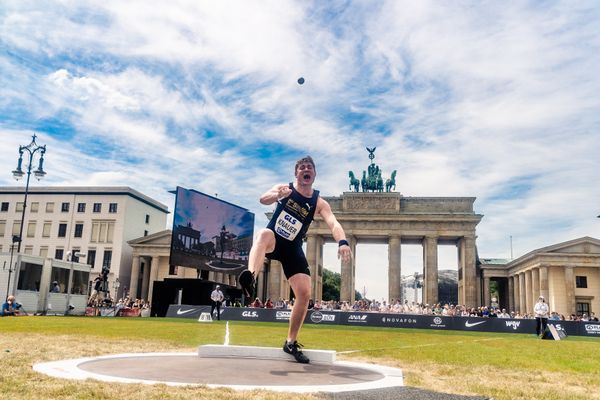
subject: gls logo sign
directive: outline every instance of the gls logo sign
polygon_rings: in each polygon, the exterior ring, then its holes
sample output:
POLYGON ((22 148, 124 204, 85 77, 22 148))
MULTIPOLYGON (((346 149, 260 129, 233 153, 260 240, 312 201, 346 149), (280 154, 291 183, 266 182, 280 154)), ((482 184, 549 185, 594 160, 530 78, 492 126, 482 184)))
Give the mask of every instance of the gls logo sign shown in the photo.
POLYGON ((258 312, 256 311, 243 311, 242 313, 242 317, 253 318, 258 318, 258 312))
POLYGON ((276 314, 276 319, 280 319, 289 320, 291 316, 291 312, 289 311, 277 311, 276 314))
POLYGON ((335 315, 329 314, 324 314, 318 311, 317 312, 313 312, 310 317, 311 321, 314 323, 319 323, 323 321, 332 322, 336 321, 335 320, 335 315))
POLYGON ((298 221, 297 220, 288 214, 287 213, 284 217, 284 219, 288 221, 292 224, 294 224, 298 221))
POLYGON ((506 321, 506 326, 508 327, 512 327, 513 330, 517 330, 518 329, 520 325, 520 321, 506 321))
POLYGON ((600 325, 590 324, 585 324, 585 328, 586 332, 593 334, 600 334, 600 325))

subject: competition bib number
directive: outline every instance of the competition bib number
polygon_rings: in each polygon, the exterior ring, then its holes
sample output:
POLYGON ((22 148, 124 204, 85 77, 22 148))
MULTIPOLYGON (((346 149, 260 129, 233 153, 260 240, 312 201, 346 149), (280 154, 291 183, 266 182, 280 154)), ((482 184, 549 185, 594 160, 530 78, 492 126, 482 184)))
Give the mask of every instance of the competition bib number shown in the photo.
POLYGON ((302 223, 296 218, 286 212, 287 211, 282 210, 276 222, 275 227, 275 232, 280 236, 288 240, 293 241, 296 237, 302 227, 302 223))

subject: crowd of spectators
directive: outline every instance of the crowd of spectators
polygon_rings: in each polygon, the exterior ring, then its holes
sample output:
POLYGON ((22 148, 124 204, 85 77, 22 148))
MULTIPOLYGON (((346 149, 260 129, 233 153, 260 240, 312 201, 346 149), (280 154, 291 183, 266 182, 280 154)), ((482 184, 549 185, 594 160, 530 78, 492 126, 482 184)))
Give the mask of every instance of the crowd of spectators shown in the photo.
MULTIPOLYGON (((535 319, 533 313, 522 313, 491 306, 469 307, 447 303, 427 304, 396 300, 388 303, 384 300, 380 302, 362 299, 355 301, 351 304, 345 301, 316 301, 310 300, 308 308, 313 310, 332 311, 396 313, 401 314, 472 317, 522 319, 535 319)), ((274 302, 268 298, 264 303, 257 297, 248 307, 257 308, 291 309, 293 305, 293 299, 289 301, 281 298, 274 302)), ((599 321, 593 312, 589 314, 585 313, 581 315, 572 314, 567 316, 555 312, 551 312, 549 319, 554 320, 585 321, 599 321)), ((233 306, 239 306, 239 304, 229 304, 233 306)))

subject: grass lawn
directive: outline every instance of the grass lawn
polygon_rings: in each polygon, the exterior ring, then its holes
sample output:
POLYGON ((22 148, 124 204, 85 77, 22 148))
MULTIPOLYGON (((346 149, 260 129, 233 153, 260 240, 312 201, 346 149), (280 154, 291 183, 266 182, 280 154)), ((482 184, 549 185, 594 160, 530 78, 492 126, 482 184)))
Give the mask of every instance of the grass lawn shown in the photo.
MULTIPOLYGON (((319 325, 304 325, 300 339, 306 348, 336 350, 338 359, 381 364, 403 369, 405 385, 449 393, 493 397, 497 399, 600 399, 600 338, 570 337, 562 341, 539 340, 534 335, 485 333, 387 328, 346 327, 319 325)), ((157 318, 19 317, 0 319, 0 398, 15 399, 256 399, 315 399, 313 395, 280 394, 263 391, 244 392, 193 387, 183 388, 158 385, 104 383, 95 381, 71 381, 52 378, 32 371, 32 365, 38 362, 130 352, 196 351, 199 344, 223 344, 226 322, 199 323, 194 320, 157 318)), ((230 344, 280 347, 287 333, 287 324, 231 321, 230 326, 230 344)))

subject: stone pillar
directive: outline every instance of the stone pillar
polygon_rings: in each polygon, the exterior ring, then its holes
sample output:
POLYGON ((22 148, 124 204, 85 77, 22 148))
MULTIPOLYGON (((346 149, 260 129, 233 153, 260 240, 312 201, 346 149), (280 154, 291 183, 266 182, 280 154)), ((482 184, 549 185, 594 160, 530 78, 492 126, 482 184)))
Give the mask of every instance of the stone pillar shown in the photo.
POLYGON ((464 236, 459 242, 459 266, 462 271, 458 275, 462 275, 462 279, 459 283, 459 301, 463 304, 470 308, 479 306, 477 300, 476 260, 475 241, 475 236, 464 236))
POLYGON ((488 306, 491 304, 490 285, 490 278, 484 275, 483 282, 483 294, 482 305, 488 306))
POLYGON ((540 288, 539 286, 540 294, 545 298, 547 303, 549 303, 550 302, 549 297, 549 292, 548 271, 548 267, 546 266, 542 266, 539 270, 539 274, 540 288))
POLYGON ((148 292, 148 301, 151 305, 152 303, 153 287, 153 282, 158 281, 158 275, 160 263, 160 257, 158 256, 153 256, 151 260, 150 277, 149 287, 148 292))
POLYGON ((530 314, 533 310, 533 304, 534 306, 533 300, 532 279, 532 275, 531 270, 528 270, 524 272, 525 278, 525 312, 530 314))
POLYGON ((437 245, 437 237, 426 236, 424 240, 423 247, 424 282, 424 302, 434 306, 438 301, 438 268, 437 245))
POLYGON ((306 256, 308 263, 310 271, 311 279, 311 298, 315 300, 315 296, 317 293, 318 276, 317 251, 317 236, 313 234, 307 235, 306 256))
POLYGON ((525 278, 525 273, 520 273, 519 276, 519 292, 520 296, 519 301, 519 311, 522 315, 527 312, 526 303, 526 299, 525 278))
POLYGON ((507 311, 509 312, 513 310, 514 310, 514 277, 508 277, 508 294, 507 311))
POLYGON ((148 300, 149 293, 148 288, 149 288, 150 276, 150 265, 151 259, 147 256, 144 261, 144 268, 142 280, 142 289, 140 294, 140 298, 146 300, 148 300))
POLYGON ((215 282, 216 278, 216 273, 213 271, 209 271, 208 276, 208 281, 213 282, 215 282))
POLYGON ((324 269, 323 260, 323 252, 324 240, 322 236, 318 236, 316 242, 316 252, 317 254, 316 258, 317 262, 317 269, 318 273, 316 289, 315 300, 322 300, 323 290, 323 267, 324 269))
POLYGON ((565 288, 565 299, 566 311, 568 315, 576 313, 575 288, 575 284, 574 267, 570 266, 565 266, 564 270, 565 288))
POLYGON ((349 262, 345 262, 341 261, 341 280, 340 297, 340 301, 348 301, 349 303, 353 303, 355 299, 355 280, 356 238, 352 236, 347 236, 347 240, 349 243, 353 256, 349 262))
POLYGON ((281 297, 283 297, 281 293, 281 282, 283 275, 282 266, 280 262, 276 260, 270 260, 269 278, 269 282, 268 295, 272 300, 274 302, 281 297))
POLYGON ((514 300, 513 307, 515 307, 509 311, 511 311, 520 312, 521 290, 521 285, 520 278, 519 274, 515 274, 513 277, 514 281, 514 300))
POLYGON ((399 235, 394 235, 389 238, 388 245, 388 289, 388 300, 389 304, 393 304, 394 300, 400 300, 402 291, 401 284, 401 239, 399 235))
POLYGON ((537 300, 540 295, 540 279, 539 268, 534 268, 531 270, 532 278, 532 309, 537 300))
POLYGON ((139 255, 134 255, 132 261, 132 265, 131 276, 129 286, 130 299, 131 298, 135 299, 137 296, 138 284, 139 280, 140 268, 140 259, 139 255))

